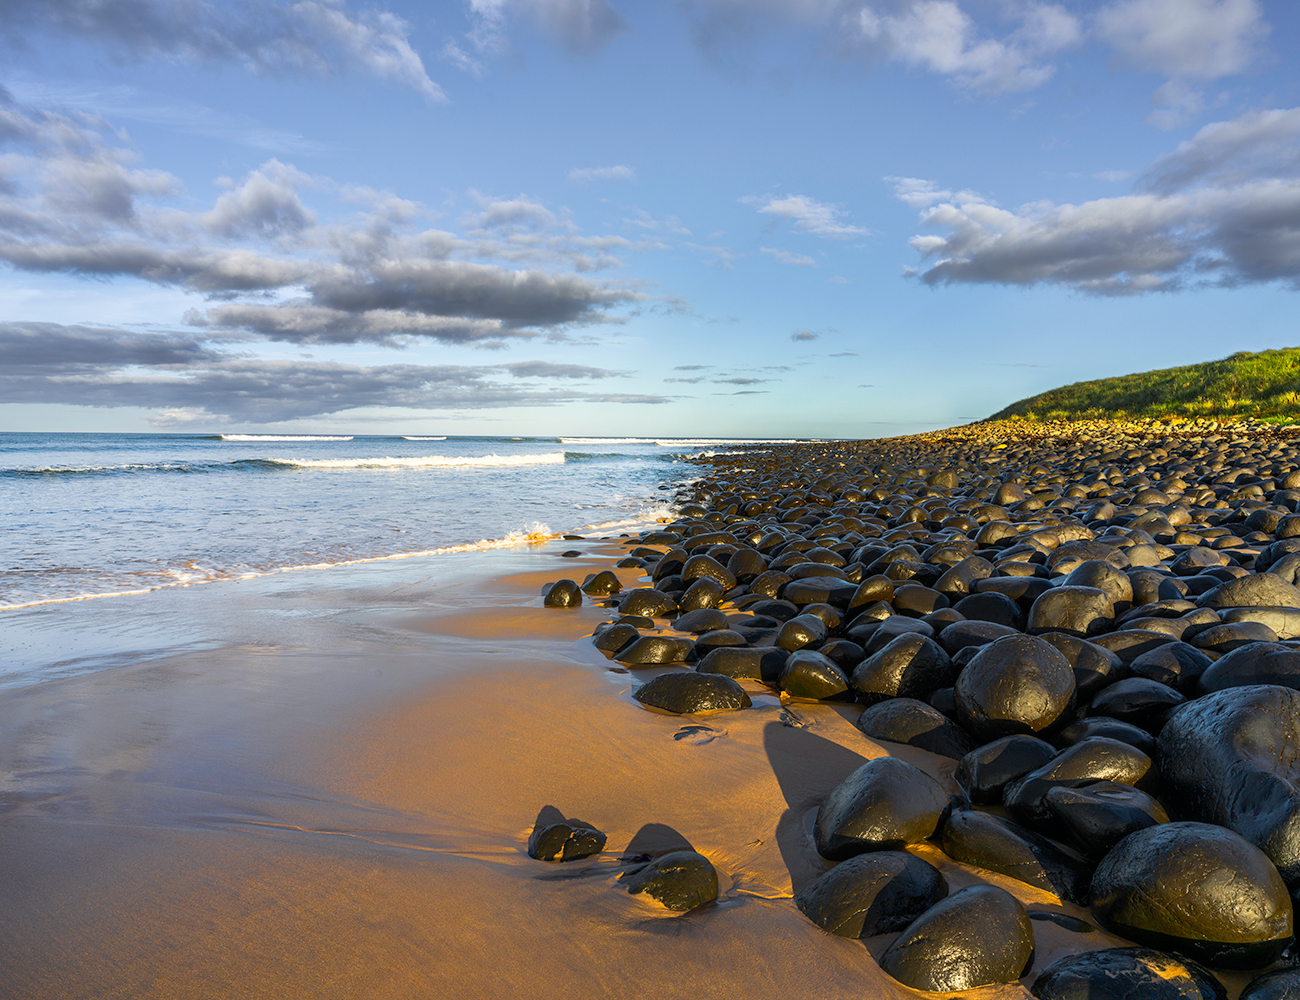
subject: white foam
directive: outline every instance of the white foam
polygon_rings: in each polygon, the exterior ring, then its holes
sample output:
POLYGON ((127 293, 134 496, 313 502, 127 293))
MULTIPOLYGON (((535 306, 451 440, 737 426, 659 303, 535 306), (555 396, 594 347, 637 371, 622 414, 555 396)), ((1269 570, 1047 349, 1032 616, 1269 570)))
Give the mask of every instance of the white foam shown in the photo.
POLYGON ((663 447, 694 447, 740 445, 776 444, 785 444, 808 443, 811 439, 684 439, 655 439, 654 444, 663 447))
POLYGON ((242 434, 222 434, 220 440, 238 442, 297 442, 320 441, 352 441, 354 436, 298 435, 242 434))
POLYGON ((414 441, 441 441, 446 440, 446 436, 403 436, 403 440, 414 441))
POLYGON ((527 455, 443 456, 435 455, 419 457, 378 457, 345 459, 267 458, 267 462, 286 466, 310 468, 410 468, 433 467, 499 467, 544 464, 563 464, 565 460, 564 452, 527 455))
POLYGON ((628 437, 624 438, 610 437, 606 438, 598 437, 561 437, 560 442, 566 444, 648 444, 655 443, 654 439, 648 438, 634 438, 628 437))

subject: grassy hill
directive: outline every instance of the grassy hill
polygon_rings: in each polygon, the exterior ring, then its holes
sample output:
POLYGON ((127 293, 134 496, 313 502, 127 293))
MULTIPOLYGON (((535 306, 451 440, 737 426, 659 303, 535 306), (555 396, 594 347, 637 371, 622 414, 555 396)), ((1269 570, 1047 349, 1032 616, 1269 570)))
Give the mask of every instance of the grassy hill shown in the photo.
POLYGON ((1074 420, 1135 417, 1153 418, 1168 417, 1226 419, 1247 417, 1282 423, 1300 422, 1300 348, 1286 348, 1255 353, 1240 352, 1218 361, 1066 385, 1014 403, 988 419, 997 420, 1015 417, 1045 420, 1074 420))

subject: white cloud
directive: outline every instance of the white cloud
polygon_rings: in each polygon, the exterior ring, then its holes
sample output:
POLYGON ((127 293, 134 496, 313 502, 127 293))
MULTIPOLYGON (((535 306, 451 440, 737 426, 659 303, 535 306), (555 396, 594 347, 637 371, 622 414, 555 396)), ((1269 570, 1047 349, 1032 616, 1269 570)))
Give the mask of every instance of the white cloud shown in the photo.
POLYGON ((806 330, 801 330, 791 334, 790 340, 798 342, 807 342, 815 340, 819 338, 818 334, 814 332, 806 330))
POLYGON ((636 180, 636 174, 632 167, 624 165, 593 168, 575 168, 568 173, 568 179, 578 182, 586 182, 594 180, 636 180))
POLYGON ((804 267, 813 267, 817 266, 815 259, 809 256, 773 248, 761 247, 761 252, 771 255, 781 263, 793 266, 804 267))
MULTIPOLYGON (((520 18, 532 28, 574 53, 588 53, 598 49, 629 28, 616 11, 604 0, 468 0, 473 26, 466 39, 470 46, 481 55, 499 54, 510 48, 507 37, 508 21, 520 18)), ((478 74, 482 69, 481 63, 468 56, 456 43, 451 43, 445 54, 464 68, 478 74)))
POLYGON ((805 231, 824 238, 843 239, 867 234, 869 230, 840 221, 845 212, 840 207, 818 201, 807 196, 790 194, 782 198, 771 196, 758 197, 748 196, 739 200, 743 203, 759 205, 759 213, 793 220, 797 230, 805 231))
POLYGON ((370 10, 352 13, 343 0, 297 0, 284 4, 266 0, 247 0, 241 4, 205 2, 201 0, 7 0, 0 4, 0 27, 8 27, 17 38, 35 32, 69 35, 119 54, 195 62, 238 62, 255 72, 324 74, 354 69, 414 89, 433 103, 446 100, 442 89, 428 77, 421 59, 409 43, 407 23, 392 13, 370 10))
POLYGON ((1119 0, 1103 7, 1097 14, 1097 29, 1125 62, 1139 69, 1158 72, 1170 77, 1209 80, 1246 71, 1255 57, 1258 44, 1268 32, 1258 0, 1119 0))
MULTIPOLYGON (((1043 202, 1008 211, 982 201, 947 201, 926 208, 922 222, 942 234, 917 236, 910 241, 926 265, 919 277, 928 284, 994 283, 1018 285, 1055 284, 1092 294, 1121 295, 1210 285, 1227 286, 1278 281, 1300 291, 1300 109, 1252 113, 1207 127, 1145 172, 1139 192, 1075 205, 1043 202)), ((916 186, 901 187, 899 196, 908 199, 916 186)))

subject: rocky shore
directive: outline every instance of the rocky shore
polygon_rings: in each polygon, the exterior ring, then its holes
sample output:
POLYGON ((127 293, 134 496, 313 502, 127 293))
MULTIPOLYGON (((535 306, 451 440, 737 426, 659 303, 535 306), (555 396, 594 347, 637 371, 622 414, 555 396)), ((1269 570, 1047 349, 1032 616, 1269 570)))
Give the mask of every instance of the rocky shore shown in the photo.
MULTIPOLYGON (((632 540, 618 569, 644 571, 648 585, 627 591, 610 571, 547 585, 543 603, 556 609, 600 602, 618 612, 592 636, 613 670, 631 674, 634 698, 650 711, 693 717, 750 710, 757 698, 780 696, 783 726, 799 727, 801 706, 824 702, 852 715, 865 744, 922 751, 951 766, 923 769, 893 753, 869 759, 826 795, 797 843, 808 877, 793 877, 795 906, 827 933, 874 942, 879 967, 908 989, 948 992, 1019 981, 1042 1000, 1241 996, 1253 1000, 1300 995, 1300 958, 1294 946, 1293 906, 1300 884, 1300 429, 1251 422, 1163 421, 1056 423, 1003 421, 893 439, 767 447, 698 459, 701 476, 677 493, 677 518, 632 540), (1056 908, 1024 904, 1043 895, 1075 906, 1130 947, 1082 949, 1029 976, 1040 934, 1095 929, 1056 908), (925 855, 990 878, 956 890, 925 855)), ((621 885, 676 910, 699 912, 717 896, 718 874, 706 856, 680 850, 628 860, 621 885)), ((530 855, 563 865, 594 856, 606 843, 600 830, 557 814, 532 832, 530 855)))

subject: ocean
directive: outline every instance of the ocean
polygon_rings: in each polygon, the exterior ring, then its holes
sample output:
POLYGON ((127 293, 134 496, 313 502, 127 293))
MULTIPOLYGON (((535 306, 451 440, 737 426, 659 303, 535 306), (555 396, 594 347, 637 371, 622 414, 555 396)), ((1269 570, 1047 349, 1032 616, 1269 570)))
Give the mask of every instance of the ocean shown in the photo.
POLYGON ((0 507, 4 542, 0 580, 0 609, 142 591, 362 561, 511 546, 558 533, 608 533, 669 514, 666 499, 673 484, 699 475, 687 457, 757 443, 737 440, 570 437, 370 436, 4 433, 0 435, 0 507))

